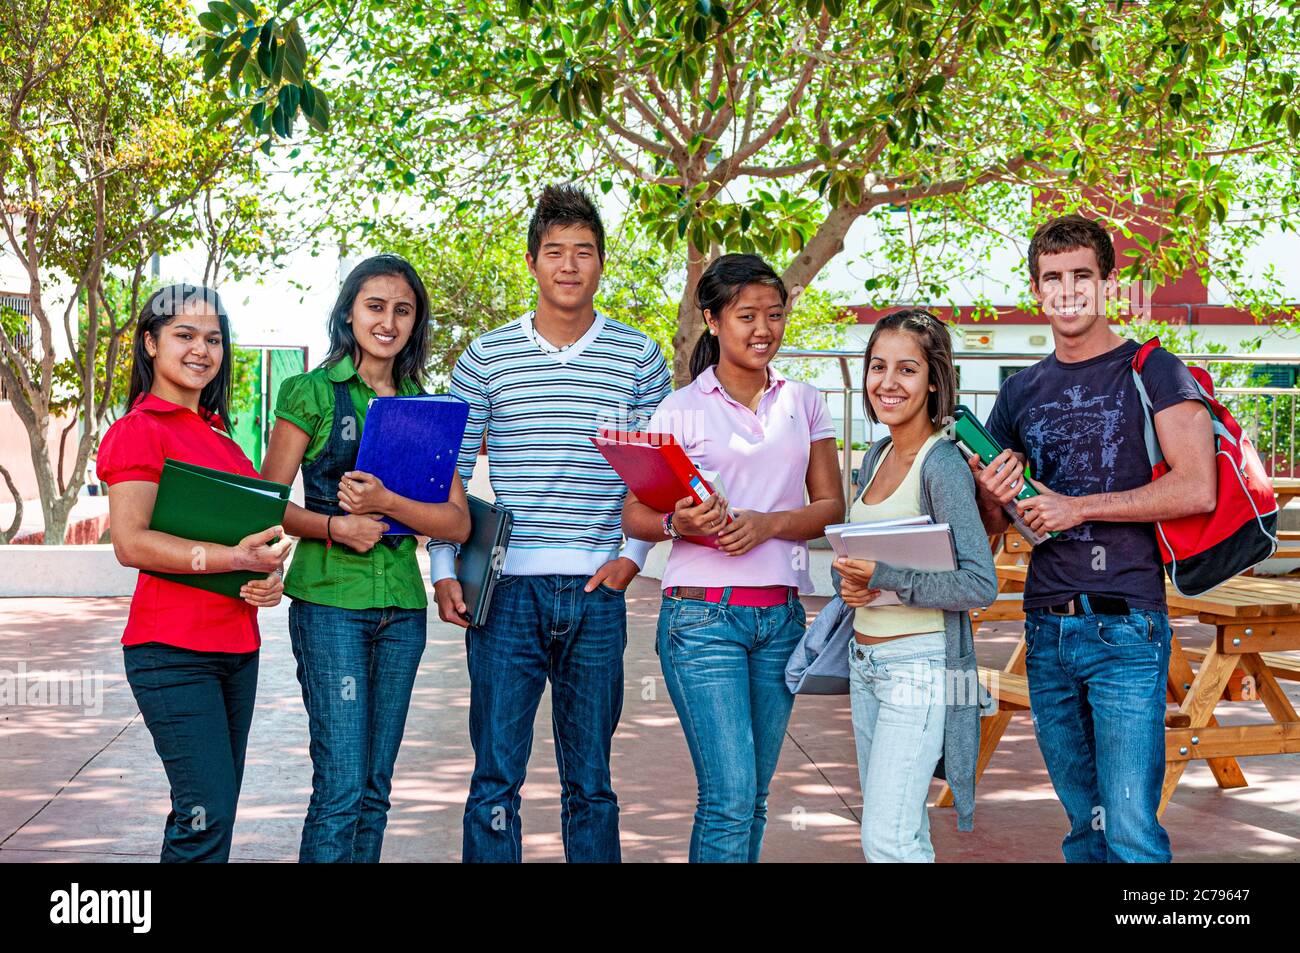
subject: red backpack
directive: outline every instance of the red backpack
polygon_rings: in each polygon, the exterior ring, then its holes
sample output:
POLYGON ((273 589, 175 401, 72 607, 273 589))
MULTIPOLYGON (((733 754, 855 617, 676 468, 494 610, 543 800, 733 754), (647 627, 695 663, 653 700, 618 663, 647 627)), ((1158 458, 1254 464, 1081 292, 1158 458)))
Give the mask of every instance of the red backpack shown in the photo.
MULTIPOLYGON (((1189 367, 1201 393, 1201 400, 1210 412, 1214 428, 1217 469, 1217 499, 1214 511, 1156 522, 1156 536, 1168 576, 1178 592, 1186 596, 1200 595, 1273 555, 1277 546, 1277 503, 1270 480, 1253 445, 1229 411, 1214 398, 1214 383, 1205 368, 1189 367)), ((1154 480, 1169 471, 1155 433, 1152 404, 1142 381, 1141 371, 1148 356, 1161 345, 1156 337, 1144 343, 1132 360, 1133 375, 1144 410, 1144 436, 1154 480)))

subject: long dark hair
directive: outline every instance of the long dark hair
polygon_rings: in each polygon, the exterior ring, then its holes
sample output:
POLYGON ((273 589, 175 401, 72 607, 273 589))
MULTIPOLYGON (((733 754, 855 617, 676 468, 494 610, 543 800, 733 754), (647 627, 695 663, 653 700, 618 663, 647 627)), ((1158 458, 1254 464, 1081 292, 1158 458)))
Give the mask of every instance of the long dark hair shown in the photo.
POLYGON ((322 366, 333 366, 346 357, 356 358, 359 347, 349 319, 356 298, 365 282, 372 277, 383 276, 399 277, 406 281, 415 295, 416 313, 410 337, 396 357, 393 366, 393 385, 398 388, 407 379, 420 384, 426 372, 428 343, 429 300, 425 287, 414 267, 402 257, 391 254, 380 254, 366 259, 355 266, 344 281, 328 319, 329 351, 322 362, 322 366))
MULTIPOLYGON (((775 288, 779 293, 783 307, 788 303, 788 292, 781 278, 767 262, 754 254, 726 254, 717 258, 708 266, 697 284, 695 296, 697 306, 702 312, 707 310, 720 321, 723 310, 734 301, 746 287, 752 284, 762 284, 775 288)), ((720 345, 717 337, 711 334, 706 325, 696 343, 690 362, 690 374, 692 381, 709 367, 717 364, 720 359, 720 345)))
POLYGON ((203 302, 217 314, 222 340, 222 360, 217 376, 201 390, 198 406, 210 416, 218 416, 229 430, 231 426, 229 407, 233 366, 232 339, 228 314, 217 292, 205 286, 181 283, 167 286, 155 291, 145 302, 138 317, 133 337, 131 374, 127 403, 128 411, 143 396, 151 391, 154 380, 154 363, 145 346, 146 333, 158 342, 160 331, 194 303, 203 302))
POLYGON ((874 325, 864 353, 863 392, 864 409, 871 423, 879 423, 866 391, 865 383, 874 346, 880 334, 886 331, 905 331, 917 337, 928 366, 929 383, 934 384, 937 390, 928 394, 927 413, 933 423, 938 424, 954 414, 958 387, 950 333, 941 320, 926 309, 901 309, 879 319, 874 325))

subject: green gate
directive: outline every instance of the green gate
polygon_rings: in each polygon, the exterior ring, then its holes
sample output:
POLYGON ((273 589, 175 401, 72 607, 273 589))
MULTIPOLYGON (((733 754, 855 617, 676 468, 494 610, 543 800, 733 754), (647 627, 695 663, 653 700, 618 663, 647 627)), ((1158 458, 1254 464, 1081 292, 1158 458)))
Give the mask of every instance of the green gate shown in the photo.
POLYGON ((280 387, 285 379, 306 372, 307 349, 303 347, 236 347, 234 351, 231 406, 232 435, 259 471, 274 422, 273 413, 280 387))

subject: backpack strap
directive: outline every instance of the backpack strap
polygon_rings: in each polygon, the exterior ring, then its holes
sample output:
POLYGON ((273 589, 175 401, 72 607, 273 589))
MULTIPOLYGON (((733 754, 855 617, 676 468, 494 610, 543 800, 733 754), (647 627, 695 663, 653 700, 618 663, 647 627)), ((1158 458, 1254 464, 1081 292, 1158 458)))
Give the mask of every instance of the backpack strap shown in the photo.
MULTIPOLYGON (((1131 361, 1133 377, 1143 410, 1144 420, 1144 439, 1150 464, 1153 469, 1165 459, 1159 444, 1154 425, 1154 409, 1142 377, 1142 371, 1147 359, 1157 349, 1161 347, 1158 336, 1143 343, 1131 361)), ((1198 374, 1192 374, 1200 393, 1200 399, 1209 412, 1216 441, 1223 440, 1235 446, 1237 442, 1220 419, 1213 402, 1198 374)))

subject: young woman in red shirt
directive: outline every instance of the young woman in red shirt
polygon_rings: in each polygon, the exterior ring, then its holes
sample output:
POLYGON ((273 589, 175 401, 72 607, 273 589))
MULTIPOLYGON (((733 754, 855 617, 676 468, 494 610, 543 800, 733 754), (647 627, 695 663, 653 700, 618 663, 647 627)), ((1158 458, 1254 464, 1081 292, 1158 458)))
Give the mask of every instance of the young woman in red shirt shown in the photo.
POLYGON ((291 545, 281 526, 271 526, 230 547, 185 539, 149 529, 163 463, 167 458, 255 478, 258 472, 229 434, 229 401, 232 361, 229 319, 215 291, 185 283, 160 289, 145 302, 135 330, 128 413, 110 427, 102 440, 98 460, 99 478, 109 486, 111 537, 118 560, 128 567, 168 573, 251 571, 268 574, 243 586, 240 600, 140 573, 123 638, 126 676, 169 778, 172 806, 166 822, 161 858, 162 862, 223 862, 228 859, 256 691, 260 640, 256 609, 279 604, 283 587, 279 572, 291 545))

